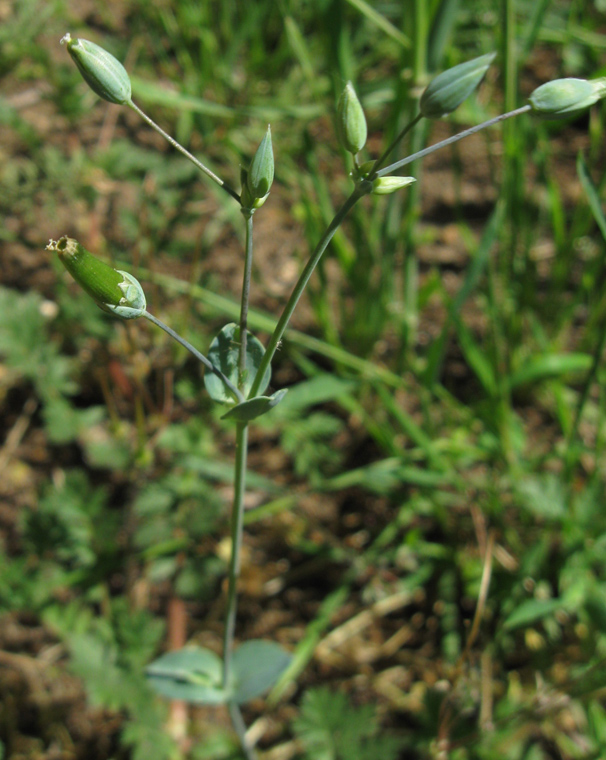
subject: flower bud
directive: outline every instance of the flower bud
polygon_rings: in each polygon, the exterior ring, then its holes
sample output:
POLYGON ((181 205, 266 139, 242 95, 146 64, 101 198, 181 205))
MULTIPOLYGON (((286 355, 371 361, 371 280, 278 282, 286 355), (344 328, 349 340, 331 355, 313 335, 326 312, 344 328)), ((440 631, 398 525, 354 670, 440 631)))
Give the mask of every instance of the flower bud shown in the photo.
POLYGON ((545 119, 557 119, 570 117, 578 114, 606 96, 606 77, 590 81, 573 78, 564 78, 545 83, 534 90, 529 97, 529 101, 534 113, 545 119))
POLYGON ((344 148, 355 155, 365 146, 367 137, 367 127, 364 112, 351 82, 348 82, 339 100, 337 108, 337 130, 339 139, 344 148))
POLYGON ((113 56, 95 43, 82 39, 72 39, 68 32, 61 40, 61 44, 66 44, 68 51, 84 79, 95 93, 103 99, 113 103, 123 105, 131 102, 131 84, 129 76, 123 65, 113 56))
POLYGON ((491 53, 476 58, 453 67, 441 73, 433 79, 422 94, 420 102, 420 109, 422 116, 432 119, 436 119, 451 113, 477 88, 497 53, 491 53))
POLYGON ((94 256, 85 249, 74 239, 63 236, 58 241, 50 240, 45 250, 56 251, 62 263, 79 285, 90 295, 100 308, 122 318, 129 319, 141 316, 146 308, 146 299, 140 283, 129 273, 115 269, 94 256))
POLYGON ((417 180, 413 177, 388 176, 375 179, 372 184, 371 194, 378 195, 385 195, 390 194, 398 190, 411 184, 417 180))
POLYGON ((274 160, 270 126, 268 126, 266 134, 259 145, 250 165, 246 178, 246 186, 250 197, 255 201, 266 198, 273 182, 274 174, 274 160))

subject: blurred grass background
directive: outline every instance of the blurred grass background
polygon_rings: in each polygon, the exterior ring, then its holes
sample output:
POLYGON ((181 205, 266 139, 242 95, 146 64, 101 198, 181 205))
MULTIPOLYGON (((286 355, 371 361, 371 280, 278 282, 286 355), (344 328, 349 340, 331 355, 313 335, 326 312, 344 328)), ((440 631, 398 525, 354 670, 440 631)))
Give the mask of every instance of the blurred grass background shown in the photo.
MULTIPOLYGON (((241 3, 182 0, 92 2, 0 1, 0 187, 2 267, 0 275, 0 541, 0 738, 7 758, 222 758, 238 756, 221 713, 191 710, 188 743, 145 687, 141 669, 175 635, 220 648, 233 431, 204 395, 196 362, 147 326, 114 322, 86 301, 43 250, 48 238, 66 234, 140 276, 152 310, 204 351, 217 330, 237 314, 243 231, 238 209, 128 111, 101 102, 87 89, 58 41, 67 30, 107 47, 132 71, 135 101, 234 186, 270 121, 276 155, 276 181, 268 203, 257 213, 253 329, 266 336, 305 259, 348 189, 347 168, 333 129, 334 104, 346 80, 353 79, 369 121, 368 157, 377 156, 411 115, 431 74, 495 48, 500 55, 479 92, 447 121, 420 127, 409 140, 411 150, 523 103, 534 86, 563 75, 590 78, 606 75, 606 9, 600 0, 376 2, 332 0, 241 3)), ((362 203, 336 237, 277 359, 272 387, 291 387, 287 399, 256 427, 253 437, 239 636, 276 638, 295 652, 295 667, 278 689, 246 711, 268 758, 369 757, 418 757, 542 759, 603 758, 606 753, 605 393, 602 355, 606 339, 604 182, 604 110, 600 105, 573 124, 516 119, 414 166, 415 190, 362 203)))

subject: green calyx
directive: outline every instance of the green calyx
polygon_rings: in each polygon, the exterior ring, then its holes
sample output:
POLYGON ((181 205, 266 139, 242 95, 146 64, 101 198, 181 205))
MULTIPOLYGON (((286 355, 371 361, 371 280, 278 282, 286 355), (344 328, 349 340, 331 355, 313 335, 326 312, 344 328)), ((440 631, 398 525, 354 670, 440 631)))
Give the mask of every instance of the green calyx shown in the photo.
POLYGON ((451 113, 477 88, 497 53, 491 53, 476 58, 453 67, 441 73, 433 79, 422 94, 420 102, 420 111, 425 118, 436 119, 451 113))
POLYGON ((544 119, 557 119, 566 118, 577 115, 591 106, 598 101, 606 96, 606 77, 594 80, 586 80, 574 78, 563 78, 546 83, 535 89, 529 97, 529 102, 534 113, 544 119))
POLYGON ((270 126, 268 126, 266 133, 261 142, 252 160, 248 171, 245 177, 245 190, 243 200, 249 201, 246 205, 252 208, 256 208, 264 203, 269 193, 274 177, 274 160, 270 126))
POLYGON ((45 250, 55 251, 65 267, 80 286, 90 295, 100 308, 124 319, 132 319, 142 315, 146 308, 146 299, 140 283, 131 274, 113 268, 87 251, 75 239, 64 236, 56 241, 50 240, 45 250))
POLYGON ((73 39, 68 32, 61 40, 61 44, 65 44, 69 53, 86 82, 97 95, 103 99, 112 103, 123 105, 131 103, 131 84, 129 76, 123 65, 113 56, 97 44, 83 39, 73 39))
POLYGON ((355 155, 365 146, 367 138, 367 127, 365 114, 351 82, 348 82, 339 100, 337 108, 337 129, 339 140, 346 150, 355 155))

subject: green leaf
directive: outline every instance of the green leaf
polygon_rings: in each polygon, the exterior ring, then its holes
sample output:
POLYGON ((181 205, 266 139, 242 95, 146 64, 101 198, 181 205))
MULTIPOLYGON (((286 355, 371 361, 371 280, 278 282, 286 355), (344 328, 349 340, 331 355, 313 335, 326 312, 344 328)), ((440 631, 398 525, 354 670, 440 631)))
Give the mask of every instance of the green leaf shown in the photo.
POLYGON ((375 705, 354 706, 345 694, 333 692, 326 688, 318 688, 305 692, 302 702, 300 715, 294 724, 294 730, 304 749, 306 760, 394 760, 401 755, 401 740, 385 732, 379 724, 375 705))
POLYGON ((563 609, 563 604, 561 599, 529 599, 520 604, 506 620, 503 625, 504 629, 509 631, 523 627, 528 627, 550 616, 557 611, 563 609))
POLYGON ((605 241, 606 239, 606 218, 603 211, 598 191, 592 179, 585 161, 582 154, 580 152, 577 159, 577 172, 594 218, 605 241))
POLYGON ((592 622, 602 634, 606 632, 606 589, 601 585, 593 588, 587 593, 584 604, 585 610, 592 622))
POLYGON ((563 520, 569 513, 569 507, 567 503, 566 487, 560 475, 553 473, 542 473, 544 474, 529 475, 517 480, 513 487, 524 508, 537 518, 548 520, 563 520))
POLYGON ((271 688, 291 662, 292 655, 275 642, 260 640, 253 640, 244 643, 237 648, 233 656, 233 697, 240 705, 262 694, 271 688))
POLYGON ((453 315, 453 319, 461 348, 468 364, 481 383, 485 391, 490 397, 494 397, 497 392, 497 380, 494 369, 487 357, 485 352, 480 346, 474 338, 471 332, 458 315, 453 315))
MULTIPOLYGON (((238 358, 239 354, 239 327, 234 323, 228 323, 220 332, 211 344, 208 353, 208 357, 212 364, 219 369, 234 385, 239 386, 238 358)), ((242 390, 245 396, 248 395, 265 351, 264 347, 257 338, 250 333, 247 333, 246 365, 244 383, 242 390)), ((216 401, 233 404, 233 399, 220 379, 208 371, 204 377, 205 386, 210 396, 216 401)), ((268 368, 258 392, 262 394, 268 387, 272 369, 268 368)))
POLYGON ((214 705, 226 703, 231 695, 222 688, 222 660, 209 649, 191 646, 165 654, 146 668, 146 675, 151 686, 157 693, 170 699, 182 700, 190 703, 214 705))
POLYGON ((526 360, 510 377, 510 388, 513 389, 517 387, 556 378, 573 373, 586 372, 591 367, 592 359, 590 355, 581 353, 559 354, 546 354, 532 357, 526 360))
POLYGON ((259 396, 239 404, 231 409, 221 417, 224 419, 232 419, 241 422, 248 422, 268 412, 279 403, 287 393, 288 389, 283 389, 278 391, 271 396, 259 396))

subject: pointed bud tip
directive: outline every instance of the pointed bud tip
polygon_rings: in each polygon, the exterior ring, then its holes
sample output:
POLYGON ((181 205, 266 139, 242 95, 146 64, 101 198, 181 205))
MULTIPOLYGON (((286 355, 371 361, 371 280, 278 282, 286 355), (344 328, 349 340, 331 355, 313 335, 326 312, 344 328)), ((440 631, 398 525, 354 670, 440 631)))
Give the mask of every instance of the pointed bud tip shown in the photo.
POLYGON ((267 130, 256 151, 249 168, 246 178, 246 188, 248 192, 248 198, 251 202, 250 206, 253 208, 259 207, 254 203, 262 199, 264 201, 269 193, 274 177, 274 159, 270 125, 269 124, 267 130))
POLYGON ((393 193, 417 181, 416 178, 412 177, 390 176, 377 178, 373 181, 371 193, 375 195, 385 195, 393 193))
POLYGON ((367 138, 367 127, 365 115, 352 83, 347 82, 337 106, 337 129, 338 137, 343 147, 355 156, 365 146, 367 138))

